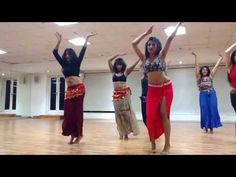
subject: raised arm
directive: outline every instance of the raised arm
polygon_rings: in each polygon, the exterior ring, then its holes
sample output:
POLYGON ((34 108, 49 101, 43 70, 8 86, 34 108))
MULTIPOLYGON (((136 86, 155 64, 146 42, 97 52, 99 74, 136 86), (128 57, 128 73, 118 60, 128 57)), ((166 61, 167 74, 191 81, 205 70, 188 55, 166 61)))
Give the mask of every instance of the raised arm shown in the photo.
POLYGON ((131 67, 127 68, 126 72, 126 76, 128 76, 134 69, 141 59, 138 59, 131 67))
POLYGON ((58 50, 61 43, 62 37, 62 35, 57 32, 55 33, 57 34, 55 34, 57 38, 57 43, 54 49, 54 50, 58 50))
POLYGON ((212 78, 215 74, 220 63, 223 59, 223 57, 220 53, 219 55, 220 57, 214 67, 211 72, 211 73, 212 78))
POLYGON ((119 56, 123 56, 127 54, 124 53, 122 54, 118 54, 108 58, 108 65, 111 72, 113 73, 113 66, 112 61, 118 57, 119 56))
POLYGON ((144 62, 145 56, 141 51, 138 46, 138 45, 144 38, 145 37, 150 34, 152 33, 153 26, 151 26, 147 31, 143 33, 135 39, 133 40, 132 45, 133 48, 135 52, 142 61, 144 62))
POLYGON ((193 52, 192 51, 192 55, 194 55, 195 59, 195 74, 197 79, 200 75, 199 71, 200 71, 199 65, 197 59, 197 55, 193 52))
POLYGON ((230 62, 231 54, 235 49, 236 51, 236 41, 235 43, 230 46, 230 47, 225 50, 225 63, 227 68, 230 68, 230 62))
POLYGON ((97 33, 96 33, 90 32, 92 33, 89 33, 86 37, 84 45, 80 52, 79 57, 78 55, 78 60, 81 62, 83 59, 87 48, 87 44, 90 37, 97 35, 97 33))
POLYGON ((172 33, 168 38, 166 43, 162 51, 161 55, 161 59, 165 60, 167 54, 171 43, 174 38, 179 27, 182 23, 183 22, 179 22, 176 26, 174 31, 172 33))
POLYGON ((60 64, 62 67, 64 62, 63 60, 59 54, 58 51, 62 38, 62 35, 57 32, 55 33, 57 34, 55 34, 57 38, 57 43, 53 51, 53 54, 54 56, 60 64))

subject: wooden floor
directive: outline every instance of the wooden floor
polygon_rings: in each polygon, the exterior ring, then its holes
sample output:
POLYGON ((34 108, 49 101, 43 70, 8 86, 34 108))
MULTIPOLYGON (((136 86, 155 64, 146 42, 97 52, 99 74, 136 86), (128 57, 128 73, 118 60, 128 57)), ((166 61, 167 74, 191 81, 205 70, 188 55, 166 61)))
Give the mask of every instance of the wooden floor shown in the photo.
MULTIPOLYGON (((129 140, 120 140, 116 128, 116 123, 112 120, 86 120, 84 123, 84 137, 81 141, 80 144, 68 145, 69 137, 65 137, 61 135, 61 126, 62 120, 52 119, 38 119, 3 117, 5 118, 0 117, 0 154, 16 155, 39 155, 43 154, 60 155, 89 155, 93 154, 100 155, 153 155, 150 151, 150 143, 148 137, 146 128, 140 120, 139 125, 141 130, 141 134, 135 137, 131 135, 129 136, 129 140)), ((181 122, 172 122, 171 145, 170 155, 183 155, 187 154, 191 155, 206 154, 216 155, 231 154, 236 155, 236 147, 235 124, 225 124, 220 128, 215 130, 213 134, 205 134, 199 127, 199 123, 181 122)), ((163 135, 157 142, 157 149, 159 153, 162 149, 164 140, 164 136, 163 135)), ((155 155, 160 155, 157 152, 155 155)))

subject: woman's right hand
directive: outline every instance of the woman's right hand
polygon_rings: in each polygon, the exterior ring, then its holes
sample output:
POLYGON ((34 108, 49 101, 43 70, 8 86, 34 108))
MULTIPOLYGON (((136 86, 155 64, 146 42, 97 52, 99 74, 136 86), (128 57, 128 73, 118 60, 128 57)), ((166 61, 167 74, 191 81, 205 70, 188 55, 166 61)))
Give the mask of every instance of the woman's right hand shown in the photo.
POLYGON ((154 26, 153 25, 144 33, 147 35, 151 34, 154 26))
POLYGON ((58 42, 60 42, 62 38, 62 35, 60 33, 56 32, 55 34, 57 38, 58 42))

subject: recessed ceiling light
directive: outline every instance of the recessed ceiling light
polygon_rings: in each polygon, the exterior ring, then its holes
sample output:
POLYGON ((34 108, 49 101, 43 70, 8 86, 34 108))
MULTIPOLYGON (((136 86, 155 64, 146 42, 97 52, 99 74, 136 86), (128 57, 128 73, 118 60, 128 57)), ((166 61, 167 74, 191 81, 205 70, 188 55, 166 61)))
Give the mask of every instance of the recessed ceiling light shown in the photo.
POLYGON ((5 76, 5 74, 3 73, 0 75, 5 76))
POLYGON ((55 24, 57 24, 59 26, 66 26, 76 24, 79 22, 55 22, 55 24))
MULTIPOLYGON (((177 31, 176 35, 181 35, 186 34, 186 28, 184 26, 180 26, 177 31)), ((169 26, 171 27, 168 27, 164 30, 167 36, 170 36, 175 29, 175 27, 173 26, 169 26)))
POLYGON ((179 61, 179 64, 182 64, 182 61, 179 61))
MULTIPOLYGON (((69 40, 69 42, 77 46, 83 46, 85 42, 85 38, 79 37, 69 40)), ((87 42, 87 45, 90 45, 90 42, 87 42)))
POLYGON ((0 54, 4 54, 7 53, 7 52, 0 49, 0 54))

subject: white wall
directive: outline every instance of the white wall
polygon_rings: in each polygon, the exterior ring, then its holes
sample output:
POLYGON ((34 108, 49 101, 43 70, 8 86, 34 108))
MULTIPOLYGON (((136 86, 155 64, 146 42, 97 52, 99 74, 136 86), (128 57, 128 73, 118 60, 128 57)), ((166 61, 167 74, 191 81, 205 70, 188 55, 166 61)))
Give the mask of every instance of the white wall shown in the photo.
MULTIPOLYGON (((171 119, 179 121, 184 120, 195 121, 199 121, 200 117, 199 102, 199 92, 197 87, 193 68, 182 68, 180 69, 169 69, 168 74, 173 82, 174 92, 174 97, 171 114, 171 119)), ((17 107, 16 114, 19 115, 32 117, 42 115, 49 114, 48 109, 49 105, 48 101, 49 95, 48 87, 49 88, 48 76, 45 74, 40 74, 38 83, 34 81, 34 75, 28 75, 27 80, 25 84, 18 82, 17 97, 17 107)), ((113 86, 111 73, 88 73, 84 75, 84 81, 86 88, 86 92, 84 104, 84 111, 114 111, 112 100, 113 86)), ((218 107, 222 121, 235 121, 235 114, 230 102, 230 87, 226 77, 226 70, 224 67, 220 67, 217 72, 214 79, 214 85, 218 98, 218 107)), ((141 109, 139 97, 141 93, 141 81, 142 73, 138 71, 134 71, 128 78, 127 85, 131 87, 132 91, 131 99, 133 108, 139 120, 141 120, 141 109)), ((114 113, 85 113, 85 118, 87 119, 91 118, 114 119, 114 113)), ((4 85, 0 79, 0 91, 3 92, 4 85)), ((2 99, 1 108, 4 103, 2 99)))
MULTIPOLYGON (((112 74, 110 73, 89 73, 84 76, 84 81, 86 88, 86 94, 84 103, 85 107, 84 109, 87 111, 114 111, 113 103, 112 102, 113 87, 112 78, 112 74)), ((128 77, 128 83, 127 85, 131 87, 132 91, 132 96, 131 94, 132 101, 132 105, 136 111, 139 111, 140 104, 139 99, 139 97, 141 93, 141 88, 140 86, 141 82, 140 80, 141 76, 140 72, 134 72, 129 76, 128 77)))
POLYGON ((16 110, 16 114, 21 116, 25 116, 26 117, 31 116, 30 112, 31 90, 31 82, 32 76, 30 75, 19 75, 17 79, 17 95, 16 110))
POLYGON ((30 103, 31 111, 31 117, 36 116, 43 115, 47 114, 47 79, 47 75, 45 74, 42 74, 38 75, 33 75, 33 77, 31 79, 31 105, 30 103), (38 81, 35 81, 35 77, 38 77, 38 81))
POLYGON ((84 82, 86 89, 85 97, 84 102, 84 110, 91 111, 113 111, 114 109, 112 103, 112 95, 113 87, 111 77, 113 76, 109 73, 95 73, 93 74, 85 74, 84 77, 84 82))
POLYGON ((45 74, 35 75, 29 74, 26 76, 19 76, 18 79, 17 97, 16 114, 22 116, 31 117, 48 114, 47 113, 47 106, 46 102, 47 96, 47 77, 45 74), (26 77, 26 83, 22 82, 22 77, 26 77), (39 77, 37 81, 36 82, 35 77, 39 77))
MULTIPOLYGON (((174 92, 174 97, 171 114, 171 119, 180 121, 183 120, 195 121, 199 121, 200 118, 199 113, 200 113, 199 106, 199 93, 198 89, 196 85, 196 81, 193 68, 183 68, 179 69, 169 69, 168 74, 170 78, 173 82, 174 92)), ((112 77, 110 73, 90 73, 85 76, 86 91, 85 102, 85 111, 112 111, 114 110, 112 102, 112 77)), ((217 72, 214 78, 214 86, 217 93, 218 99, 218 107, 221 117, 222 121, 231 121, 235 120, 235 114, 230 102, 230 98, 229 95, 230 91, 230 87, 226 79, 226 70, 224 67, 220 67, 217 72)), ((131 98, 133 108, 137 115, 137 119, 141 119, 141 109, 139 97, 141 93, 141 85, 140 81, 141 77, 141 73, 137 71, 131 74, 128 78, 128 86, 130 86, 132 90, 132 94, 131 98)), ((93 114, 87 113, 85 117, 94 118, 98 117, 103 118, 105 114, 93 114)), ((114 114, 110 114, 111 117, 114 118, 114 114)))

